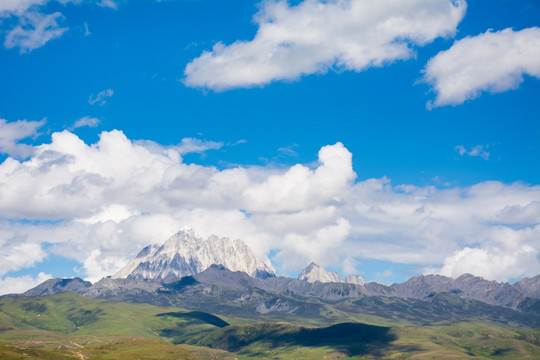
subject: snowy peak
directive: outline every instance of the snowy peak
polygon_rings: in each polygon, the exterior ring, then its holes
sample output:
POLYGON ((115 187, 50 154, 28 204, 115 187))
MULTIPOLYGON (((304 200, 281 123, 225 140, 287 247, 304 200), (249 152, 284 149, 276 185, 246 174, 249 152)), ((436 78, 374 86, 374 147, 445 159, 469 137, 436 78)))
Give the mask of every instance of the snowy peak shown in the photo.
POLYGON ((146 247, 122 269, 111 278, 138 278, 159 279, 180 277, 197 274, 205 270, 213 264, 220 264, 232 271, 242 271, 252 276, 263 278, 275 276, 273 272, 267 265, 254 255, 252 251, 240 240, 233 241, 228 238, 220 238, 214 234, 205 240, 191 228, 184 228, 160 246, 152 245, 146 247))
POLYGON ((340 276, 336 272, 332 271, 333 272, 328 272, 325 268, 313 262, 307 266, 301 273, 297 279, 302 280, 309 282, 314 282, 319 281, 324 283, 331 282, 335 282, 339 283, 343 281, 340 276))
POLYGON ((350 283, 363 286, 365 284, 365 280, 363 276, 359 275, 347 275, 344 281, 337 272, 333 271, 330 272, 320 265, 313 262, 302 271, 298 278, 299 280, 303 280, 309 282, 314 282, 318 281, 322 283, 327 283, 331 282, 340 283, 350 283))
POLYGON ((345 278, 345 282, 359 285, 365 285, 365 279, 363 276, 359 275, 347 275, 345 278))

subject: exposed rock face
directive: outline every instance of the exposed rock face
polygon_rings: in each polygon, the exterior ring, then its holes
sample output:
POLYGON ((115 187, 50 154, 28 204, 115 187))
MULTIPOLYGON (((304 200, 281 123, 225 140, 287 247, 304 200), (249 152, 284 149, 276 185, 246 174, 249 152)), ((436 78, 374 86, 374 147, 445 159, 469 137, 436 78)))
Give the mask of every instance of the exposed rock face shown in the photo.
POLYGON ((518 289, 526 296, 530 298, 540 299, 540 274, 530 278, 525 278, 514 284, 513 286, 518 289))
POLYGON ((309 282, 314 282, 318 281, 324 283, 334 282, 339 283, 343 282, 342 278, 337 273, 333 271, 329 273, 325 268, 313 262, 307 266, 301 273, 297 279, 302 280, 309 282))
POLYGON ((63 279, 60 278, 50 279, 29 290, 21 295, 28 296, 33 296, 50 295, 58 293, 58 292, 67 291, 77 292, 83 289, 88 288, 92 286, 92 282, 84 281, 77 277, 73 278, 63 279))
POLYGON ((232 271, 242 271, 254 277, 263 278, 275 276, 273 272, 266 264, 256 257, 250 249, 240 240, 231 240, 227 238, 220 238, 214 235, 205 240, 192 229, 184 228, 160 246, 147 246, 131 261, 122 269, 111 277, 115 279, 120 278, 133 278, 156 279, 178 278, 199 273, 205 270, 213 264, 220 264, 232 271))

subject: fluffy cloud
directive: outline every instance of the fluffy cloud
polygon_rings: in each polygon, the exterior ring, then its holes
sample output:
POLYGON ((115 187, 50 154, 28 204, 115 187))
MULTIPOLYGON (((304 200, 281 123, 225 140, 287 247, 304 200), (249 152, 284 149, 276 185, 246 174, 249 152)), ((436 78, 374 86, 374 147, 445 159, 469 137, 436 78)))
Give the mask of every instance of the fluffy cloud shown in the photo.
POLYGON ((0 295, 9 294, 16 294, 21 293, 34 287, 47 280, 52 278, 51 274, 46 274, 42 272, 38 274, 38 276, 34 278, 30 275, 18 277, 7 277, 3 279, 0 279, 0 295))
MULTIPOLYGON (((356 181, 356 174, 352 167, 352 155, 342 143, 321 147, 316 164, 297 164, 288 168, 256 167, 235 167, 222 170, 209 166, 183 163, 181 146, 162 146, 154 142, 129 140, 121 131, 102 132, 96 144, 87 144, 71 132, 65 131, 52 134, 51 142, 36 146, 35 155, 22 162, 9 157, 0 166, 0 251, 4 255, 0 276, 38 263, 49 253, 70 257, 81 263, 88 278, 93 281, 114 272, 148 243, 161 243, 183 226, 192 226, 205 237, 214 234, 243 239, 262 259, 271 256, 278 273, 297 271, 311 261, 318 261, 330 267, 353 271, 356 264, 368 259, 407 264, 454 276, 464 271, 499 280, 537 274, 539 267, 540 187, 519 183, 482 182, 473 186, 440 189, 430 186, 394 185, 386 178, 356 181)), ((192 151, 208 149, 207 142, 189 139, 181 144, 199 145, 183 148, 192 151)))
POLYGON ((33 154, 34 148, 30 145, 18 143, 19 141, 29 137, 37 136, 37 130, 45 124, 45 120, 37 121, 31 121, 21 120, 9 123, 4 119, 0 119, 0 153, 7 154, 16 158, 25 158, 33 154))
POLYGON ((258 26, 257 33, 252 41, 237 41, 230 45, 217 43, 211 51, 206 51, 186 66, 184 83, 189 86, 221 90, 242 87, 262 86, 276 80, 294 80, 303 75, 325 72, 332 68, 357 71, 414 56, 413 45, 422 46, 438 37, 453 36, 459 23, 464 15, 467 7, 464 0, 415 0, 401 1, 381 0, 376 2, 365 0, 341 0, 329 1, 305 0, 292 7, 285 1, 264 1, 259 12, 254 19, 258 26))
POLYGON ((471 273, 489 279, 497 279, 501 281, 507 281, 516 277, 516 274, 535 274, 540 273, 540 265, 538 258, 540 252, 537 246, 532 245, 540 239, 540 225, 533 228, 529 228, 521 230, 516 230, 506 227, 498 227, 494 229, 490 229, 490 235, 487 246, 482 246, 473 248, 467 247, 461 250, 456 251, 453 255, 449 256, 445 259, 444 264, 440 270, 441 274, 448 276, 456 277, 464 273, 471 273))
POLYGON ((477 98, 483 92, 497 93, 517 88, 523 81, 523 76, 527 75, 540 78, 540 28, 535 27, 517 31, 510 29, 494 32, 490 30, 475 37, 469 37, 456 41, 450 49, 439 53, 429 61, 425 68, 424 81, 431 84, 436 94, 434 103, 428 103, 428 107, 434 107, 448 105, 457 105, 469 100, 477 98))

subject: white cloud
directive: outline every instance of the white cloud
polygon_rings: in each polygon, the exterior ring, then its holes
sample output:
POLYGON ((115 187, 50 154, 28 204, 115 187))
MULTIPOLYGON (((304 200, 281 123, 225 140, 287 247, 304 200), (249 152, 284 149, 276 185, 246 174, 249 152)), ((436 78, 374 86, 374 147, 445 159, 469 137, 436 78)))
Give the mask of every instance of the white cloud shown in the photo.
POLYGON ((97 2, 98 6, 110 8, 115 9, 119 8, 118 7, 118 2, 115 0, 101 0, 97 2))
POLYGON ((478 145, 475 146, 468 150, 462 145, 459 145, 455 147, 455 149, 462 156, 467 155, 473 157, 480 157, 485 160, 489 159, 490 154, 487 150, 488 146, 478 145))
POLYGON ((38 285, 43 282, 52 278, 51 274, 46 274, 41 271, 35 279, 31 276, 11 277, 0 278, 0 295, 11 294, 17 294, 22 293, 38 285))
MULTIPOLYGON (((154 142, 129 140, 121 131, 102 132, 96 144, 86 144, 74 134, 66 131, 52 134, 51 142, 39 145, 32 157, 24 161, 9 158, 0 164, 0 239, 11 239, 0 244, 0 253, 10 257, 1 262, 3 273, 30 266, 50 253, 68 256, 82 263, 90 280, 114 272, 148 243, 161 243, 185 225, 192 226, 205 237, 214 234, 242 239, 262 258, 274 252, 278 272, 296 271, 313 261, 319 261, 329 267, 349 270, 366 259, 380 260, 429 268, 451 275, 466 271, 501 280, 513 276, 529 276, 538 273, 540 214, 540 187, 519 183, 482 182, 473 186, 438 189, 432 186, 394 185, 386 178, 355 181, 356 175, 352 167, 352 155, 342 143, 322 147, 315 162, 310 165, 297 164, 288 168, 258 167, 234 167, 222 170, 213 167, 183 163, 180 146, 162 146, 154 142), (493 261, 503 256, 504 267, 493 261)), ((185 140, 192 152, 209 148, 204 141, 185 140)))
POLYGON ((20 15, 26 12, 29 8, 33 6, 37 6, 46 4, 49 0, 2 0, 0 3, 0 17, 7 17, 13 15, 20 15))
POLYGON ((36 262, 42 261, 47 256, 39 244, 28 242, 27 236, 18 234, 13 234, 9 238, 0 240, 0 246, 1 252, 0 259, 2 260, 0 266, 0 277, 10 271, 17 270, 31 266, 36 262))
POLYGON ((18 141, 38 135, 37 130, 45 124, 45 120, 37 121, 31 121, 21 120, 14 122, 8 122, 4 119, 0 119, 0 152, 18 158, 25 158, 33 154, 34 150, 34 147, 30 145, 20 143, 18 141))
POLYGON ((457 105, 480 96, 482 92, 498 93, 517 88, 523 81, 523 76, 527 75, 540 78, 540 28, 533 27, 519 31, 514 31, 510 29, 494 32, 490 30, 475 37, 469 37, 456 41, 450 49, 439 53, 429 61, 425 68, 424 81, 430 84, 436 93, 436 97, 434 103, 428 103, 428 107, 434 107, 448 105, 457 105))
POLYGON ((112 89, 107 89, 100 92, 96 95, 94 97, 93 93, 89 98, 88 103, 91 105, 97 104, 100 106, 106 105, 107 99, 113 96, 114 92, 112 89))
MULTIPOLYGON (((0 0, 0 31, 7 33, 4 44, 7 49, 18 48, 21 54, 27 53, 33 50, 41 47, 51 40, 61 37, 69 28, 60 26, 59 21, 63 20, 64 16, 59 12, 47 14, 45 9, 47 4, 56 2, 64 5, 68 4, 94 3, 100 6, 115 9, 119 8, 117 0, 0 0), (12 18, 16 19, 14 27, 12 22, 5 22, 1 20, 4 18, 12 18)), ((88 25, 84 22, 85 32, 85 36, 89 35, 88 25)))
POLYGON ((277 80, 294 80, 304 75, 326 72, 330 69, 361 71, 367 68, 414 57, 413 45, 423 46, 438 37, 453 36, 459 23, 464 15, 467 7, 465 0, 413 0, 403 1, 381 0, 375 2, 367 0, 342 0, 328 1, 306 0, 292 7, 285 1, 263 1, 259 12, 254 19, 258 26, 257 33, 252 41, 237 41, 230 45, 217 43, 211 51, 206 51, 186 66, 184 83, 188 86, 222 90, 243 87, 261 86, 277 80))
POLYGON ((73 130, 77 128, 84 127, 96 127, 101 123, 100 120, 94 117, 86 116, 84 116, 75 122, 70 128, 70 130, 73 130))
MULTIPOLYGON (((507 281, 540 273, 540 265, 538 261, 538 250, 527 244, 511 250, 505 247, 473 248, 466 247, 445 259, 443 267, 439 271, 440 274, 456 278, 465 273, 469 273, 489 279, 495 279, 499 281, 507 281)), ((535 240, 537 241, 540 235, 537 230, 535 240)))
POLYGON ((63 15, 58 12, 46 15, 38 12, 27 12, 19 18, 19 25, 9 31, 4 42, 4 46, 8 49, 16 47, 20 48, 20 53, 26 53, 43 46, 50 40, 60 37, 68 29, 59 25, 58 21, 63 19, 63 15))
POLYGON ((180 141, 182 142, 173 148, 181 154, 194 153, 199 153, 204 152, 208 150, 215 150, 220 149, 224 144, 220 142, 208 141, 194 138, 184 138, 180 141))

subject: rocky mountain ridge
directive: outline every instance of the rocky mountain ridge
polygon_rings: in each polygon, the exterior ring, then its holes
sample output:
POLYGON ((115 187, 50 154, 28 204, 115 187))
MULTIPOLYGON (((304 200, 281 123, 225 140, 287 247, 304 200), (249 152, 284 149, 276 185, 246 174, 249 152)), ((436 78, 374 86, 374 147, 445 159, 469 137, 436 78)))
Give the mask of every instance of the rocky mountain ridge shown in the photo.
POLYGON ((231 271, 222 265, 211 265, 209 268, 197 274, 180 278, 152 279, 130 278, 105 278, 93 284, 77 279, 51 279, 24 293, 23 296, 33 296, 53 294, 62 291, 72 291, 88 297, 125 301, 144 302, 136 299, 152 298, 156 294, 166 293, 170 287, 189 287, 199 283, 205 286, 223 286, 230 289, 236 289, 232 292, 260 291, 277 296, 284 294, 333 301, 366 297, 412 299, 426 300, 431 298, 436 294, 450 293, 462 299, 470 299, 492 305, 524 311, 535 311, 540 308, 540 297, 536 296, 540 286, 540 274, 531 278, 526 278, 512 285, 490 281, 468 274, 463 275, 456 279, 438 275, 424 275, 412 278, 403 283, 387 286, 372 282, 362 285, 340 282, 323 283, 319 281, 311 282, 280 276, 271 277, 262 279, 253 277, 242 271, 231 271))
MULTIPOLYGON (((377 291, 385 290, 388 294, 379 295, 371 293, 374 282, 364 286, 346 283, 333 283, 311 282, 279 276, 263 279, 251 277, 244 272, 232 271, 221 265, 214 265, 196 275, 179 278, 155 279, 125 278, 117 279, 105 278, 89 286, 80 279, 69 282, 60 279, 48 282, 57 286, 48 287, 55 292, 62 292, 61 284, 70 285, 70 290, 87 297, 125 302, 144 303, 162 306, 172 306, 224 315, 275 321, 293 321, 309 318, 325 319, 331 322, 339 314, 361 314, 424 325, 443 322, 450 323, 469 321, 486 321, 516 327, 540 328, 540 300, 526 297, 513 308, 491 304, 470 298, 462 291, 455 289, 450 291, 434 292, 422 297, 420 289, 415 289, 412 297, 400 297, 394 288, 378 284, 377 291)), ((39 286, 22 295, 31 296, 43 294, 44 286, 39 286)), ((407 285, 412 290, 414 286, 426 283, 425 279, 416 279, 407 285)))
POLYGON ((128 278, 156 279, 179 278, 200 273, 213 264, 221 264, 233 271, 242 271, 254 277, 263 278, 275 276, 274 272, 262 261, 240 240, 232 240, 228 238, 220 238, 214 234, 205 240, 191 228, 184 228, 160 246, 150 245, 141 250, 138 255, 112 277, 113 279, 128 278))
MULTIPOLYGON (((491 305, 526 311, 540 309, 540 275, 522 280, 512 285, 488 280, 468 274, 463 275, 455 279, 439 275, 423 275, 411 278, 403 283, 388 286, 371 282, 366 284, 361 275, 349 275, 344 280, 335 272, 330 272, 314 262, 309 264, 296 279, 276 275, 242 241, 210 236, 206 241, 192 229, 184 228, 160 246, 152 245, 146 247, 119 272, 94 284, 78 279, 51 279, 26 292, 24 296, 48 295, 63 291, 72 291, 90 297, 132 301, 155 301, 155 296, 167 298, 172 286, 174 294, 179 288, 192 288, 196 285, 207 289, 218 288, 239 296, 226 301, 244 301, 246 293, 254 292, 263 297, 279 297, 283 296, 322 299, 326 301, 336 301, 366 297, 413 299, 425 300, 433 298, 434 294, 448 294, 463 299, 470 299, 491 305)), ((200 295, 204 297, 211 297, 212 291, 200 295)))

